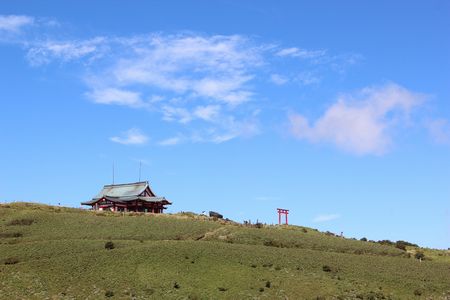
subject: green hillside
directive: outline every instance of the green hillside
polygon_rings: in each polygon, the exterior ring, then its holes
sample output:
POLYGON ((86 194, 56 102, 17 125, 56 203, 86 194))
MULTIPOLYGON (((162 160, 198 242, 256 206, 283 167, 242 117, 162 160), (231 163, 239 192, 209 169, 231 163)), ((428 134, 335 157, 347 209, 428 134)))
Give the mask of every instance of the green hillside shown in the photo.
POLYGON ((250 227, 191 214, 161 215, 124 214, 106 213, 22 203, 0 205, 0 298, 5 299, 191 299, 430 299, 450 299, 450 252, 407 247, 406 251, 388 245, 346 239, 319 232, 313 229, 295 226, 274 226, 250 227), (414 258, 414 254, 419 251, 426 253, 423 261, 414 258), (112 242, 113 249, 105 249, 106 242, 112 242))

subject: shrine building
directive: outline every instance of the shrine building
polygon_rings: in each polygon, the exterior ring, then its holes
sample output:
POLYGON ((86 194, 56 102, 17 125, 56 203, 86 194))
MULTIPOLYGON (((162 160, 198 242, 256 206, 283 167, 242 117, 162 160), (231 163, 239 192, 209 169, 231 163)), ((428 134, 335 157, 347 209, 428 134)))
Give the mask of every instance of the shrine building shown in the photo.
POLYGON ((164 209, 167 209, 166 205, 171 205, 172 203, 163 197, 157 197, 151 189, 147 180, 143 182, 106 185, 103 188, 92 200, 80 203, 83 205, 91 206, 91 209, 96 210, 123 212, 131 211, 138 212, 163 213, 164 209))

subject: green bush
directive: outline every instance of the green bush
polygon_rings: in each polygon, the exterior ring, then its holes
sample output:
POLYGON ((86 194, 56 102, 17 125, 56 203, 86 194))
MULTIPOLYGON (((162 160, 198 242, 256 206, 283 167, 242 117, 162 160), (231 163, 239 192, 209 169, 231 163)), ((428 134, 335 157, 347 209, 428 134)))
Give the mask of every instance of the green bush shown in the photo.
POLYGON ((413 243, 411 243, 406 241, 400 240, 395 243, 399 244, 402 244, 406 246, 415 247, 419 247, 418 245, 413 243))
POLYGON ((417 251, 414 256, 416 259, 420 259, 421 260, 425 259, 425 256, 423 252, 421 251, 417 251))
POLYGON ((15 232, 13 233, 0 233, 0 238, 11 238, 16 237, 14 238, 21 237, 23 236, 23 234, 19 232, 15 232))
POLYGON ((332 270, 332 268, 331 267, 327 265, 323 265, 322 270, 325 272, 331 272, 332 270))
POLYGON ((33 219, 28 219, 24 218, 26 219, 15 219, 10 221, 7 225, 12 226, 22 225, 27 226, 31 225, 34 221, 33 219))
POLYGON ((6 265, 10 265, 17 264, 19 261, 20 260, 16 257, 10 257, 6 259, 2 262, 6 265))
POLYGON ((395 247, 401 250, 406 251, 406 245, 402 243, 399 241, 397 241, 395 245, 395 247))
POLYGON ((110 250, 114 249, 115 247, 113 242, 111 241, 109 241, 105 243, 105 249, 110 250))
POLYGON ((105 292, 105 297, 109 297, 107 298, 112 297, 114 296, 114 292, 110 290, 109 290, 105 292))
POLYGON ((395 243, 389 240, 381 240, 379 241, 378 242, 378 243, 384 245, 388 245, 392 246, 396 244, 395 243))

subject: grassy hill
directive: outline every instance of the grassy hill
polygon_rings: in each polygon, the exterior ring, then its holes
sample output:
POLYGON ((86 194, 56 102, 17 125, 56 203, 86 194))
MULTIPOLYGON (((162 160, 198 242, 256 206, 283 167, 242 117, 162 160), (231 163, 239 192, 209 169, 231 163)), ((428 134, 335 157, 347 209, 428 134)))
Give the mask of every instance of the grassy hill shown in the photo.
POLYGON ((450 299, 450 255, 448 251, 424 250, 426 260, 421 262, 413 257, 418 248, 409 247, 404 251, 388 245, 346 239, 319 232, 313 229, 295 226, 279 226, 247 227, 231 222, 219 221, 192 214, 161 215, 123 214, 106 213, 22 203, 0 205, 0 299, 97 299, 101 298, 128 299, 293 299, 450 299), (105 249, 105 243, 113 242, 114 249, 105 249))

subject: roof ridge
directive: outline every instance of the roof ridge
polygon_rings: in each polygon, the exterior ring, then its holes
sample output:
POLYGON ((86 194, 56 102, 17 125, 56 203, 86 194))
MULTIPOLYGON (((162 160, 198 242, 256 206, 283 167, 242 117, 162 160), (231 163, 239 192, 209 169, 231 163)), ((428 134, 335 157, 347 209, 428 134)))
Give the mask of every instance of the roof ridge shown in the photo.
POLYGON ((120 186, 126 185, 130 185, 145 184, 149 185, 148 181, 140 181, 140 182, 124 183, 118 184, 114 184, 104 185, 104 187, 120 186))

